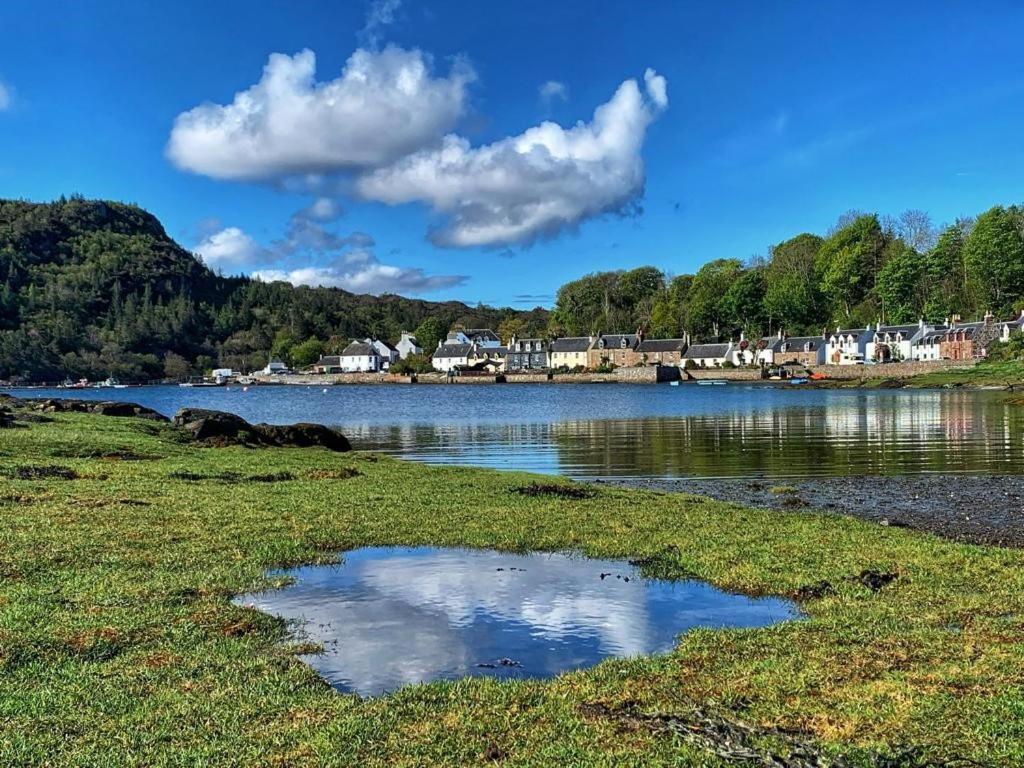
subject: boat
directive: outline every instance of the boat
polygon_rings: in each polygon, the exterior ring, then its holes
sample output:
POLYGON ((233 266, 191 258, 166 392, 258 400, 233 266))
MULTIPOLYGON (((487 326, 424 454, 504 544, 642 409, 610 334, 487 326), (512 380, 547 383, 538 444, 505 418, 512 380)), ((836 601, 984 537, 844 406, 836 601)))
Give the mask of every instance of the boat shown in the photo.
POLYGON ((708 380, 702 380, 697 382, 698 385, 705 386, 722 386, 727 384, 727 381, 722 379, 710 379, 708 380))
POLYGON ((802 385, 808 383, 809 380, 806 378, 793 378, 788 381, 792 385, 802 385))

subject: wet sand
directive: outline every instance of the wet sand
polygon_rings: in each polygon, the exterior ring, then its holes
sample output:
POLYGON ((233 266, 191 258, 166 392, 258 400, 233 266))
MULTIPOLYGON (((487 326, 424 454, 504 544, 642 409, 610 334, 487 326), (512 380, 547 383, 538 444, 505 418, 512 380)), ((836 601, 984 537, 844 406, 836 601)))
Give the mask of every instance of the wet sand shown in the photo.
POLYGON ((918 475, 823 478, 806 480, 758 479, 695 480, 679 478, 616 478, 614 484, 637 488, 689 493, 750 506, 774 509, 814 509, 857 516, 883 524, 921 530, 959 541, 1024 548, 1024 476, 940 476, 918 475))

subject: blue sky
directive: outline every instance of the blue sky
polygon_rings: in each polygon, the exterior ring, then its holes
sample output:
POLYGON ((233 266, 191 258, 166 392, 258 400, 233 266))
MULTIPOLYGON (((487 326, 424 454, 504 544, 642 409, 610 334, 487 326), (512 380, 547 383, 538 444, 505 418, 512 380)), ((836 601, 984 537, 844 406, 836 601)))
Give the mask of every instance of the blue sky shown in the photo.
POLYGON ((0 196, 45 200, 71 193, 136 202, 155 213, 174 237, 221 269, 376 292, 382 290, 519 307, 549 303, 559 284, 589 271, 653 264, 673 273, 691 272, 708 259, 763 254, 769 245, 802 231, 823 231, 849 208, 891 213, 921 207, 939 223, 1024 197, 1024 4, 1007 2, 825 3, 398 2, 106 2, 44 3, 8 0, 0 10, 0 196), (255 93, 269 61, 274 77, 255 93), (306 81, 313 59, 315 54, 315 89, 306 81), (594 109, 611 103, 595 123, 594 109))

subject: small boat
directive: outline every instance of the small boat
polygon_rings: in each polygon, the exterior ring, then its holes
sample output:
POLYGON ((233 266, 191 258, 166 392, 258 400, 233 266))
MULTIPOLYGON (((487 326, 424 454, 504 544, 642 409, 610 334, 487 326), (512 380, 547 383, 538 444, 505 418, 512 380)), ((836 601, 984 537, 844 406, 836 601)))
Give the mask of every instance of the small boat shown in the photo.
POLYGON ((710 379, 708 380, 702 380, 697 382, 698 385, 705 386, 722 386, 727 384, 727 381, 722 379, 710 379))
POLYGON ((806 378, 793 378, 789 380, 789 384, 794 385, 802 385, 808 383, 809 380, 806 378))
POLYGON ((678 381, 671 381, 670 384, 670 386, 674 386, 675 387, 680 386, 680 382, 678 381))

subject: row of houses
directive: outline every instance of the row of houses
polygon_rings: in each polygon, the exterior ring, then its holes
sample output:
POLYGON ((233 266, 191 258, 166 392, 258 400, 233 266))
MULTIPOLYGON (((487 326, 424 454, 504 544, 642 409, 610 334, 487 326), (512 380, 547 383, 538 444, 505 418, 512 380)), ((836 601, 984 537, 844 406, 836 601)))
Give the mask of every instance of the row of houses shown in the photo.
MULTIPOLYGON (((863 328, 840 329, 815 336, 789 337, 780 330, 775 335, 749 341, 742 334, 738 340, 718 343, 691 343, 689 338, 648 339, 641 330, 630 334, 602 334, 551 339, 513 337, 506 346, 491 329, 460 329, 451 331, 430 356, 434 369, 443 372, 497 372, 543 370, 596 370, 606 366, 623 367, 658 365, 706 368, 758 365, 771 368, 789 364, 811 367, 829 364, 850 365, 904 361, 967 360, 983 358, 992 342, 1008 340, 1013 332, 1024 330, 1024 312, 1012 320, 998 320, 989 312, 981 321, 964 323, 956 316, 936 325, 923 322, 905 325, 869 324, 863 328)), ((403 333, 397 345, 376 339, 353 340, 340 355, 324 356, 311 368, 315 373, 387 371, 394 362, 424 351, 413 334, 403 333)))

